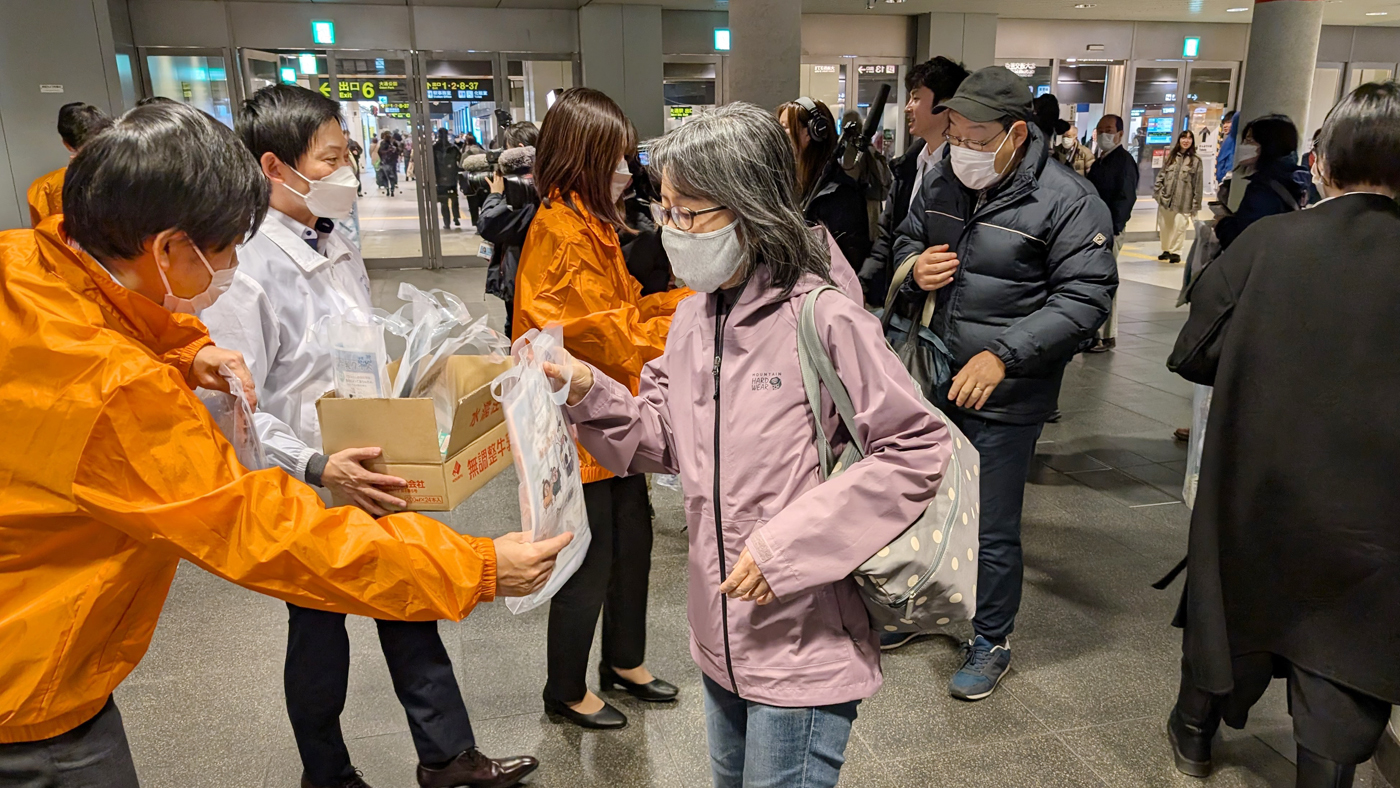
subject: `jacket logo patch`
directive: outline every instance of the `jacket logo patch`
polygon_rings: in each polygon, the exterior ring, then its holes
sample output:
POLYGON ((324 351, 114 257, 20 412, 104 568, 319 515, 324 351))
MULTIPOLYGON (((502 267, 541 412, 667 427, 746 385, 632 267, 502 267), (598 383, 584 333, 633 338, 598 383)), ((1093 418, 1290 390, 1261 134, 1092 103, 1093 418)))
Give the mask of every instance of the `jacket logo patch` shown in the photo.
POLYGON ((1095 245, 1102 246, 1107 241, 1107 237, 1102 233, 1097 233, 1092 240, 1095 245))
POLYGON ((768 391, 781 389, 782 385, 782 380, 781 373, 768 373, 755 373, 751 379, 751 390, 756 391, 768 391))

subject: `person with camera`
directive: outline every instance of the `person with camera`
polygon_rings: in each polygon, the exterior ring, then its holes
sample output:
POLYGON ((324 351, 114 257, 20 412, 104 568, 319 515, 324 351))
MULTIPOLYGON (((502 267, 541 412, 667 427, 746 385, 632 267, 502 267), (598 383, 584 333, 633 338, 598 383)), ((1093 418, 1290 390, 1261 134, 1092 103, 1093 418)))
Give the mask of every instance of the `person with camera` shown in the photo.
POLYGON ((463 185, 462 192, 466 195, 473 226, 478 225, 481 206, 490 190, 487 186, 495 161, 488 150, 479 143, 473 134, 468 133, 461 148, 461 159, 460 170, 465 174, 467 183, 463 185))
POLYGON ((830 232, 847 261, 854 265, 868 257, 872 245, 869 227, 869 218, 864 186, 849 176, 840 166, 829 167, 836 153, 841 133, 827 104, 802 96, 795 101, 783 104, 777 111, 779 121, 788 134, 796 156, 799 194, 799 202, 804 208, 804 216, 810 222, 822 225, 830 232))
MULTIPOLYGON (((676 304, 693 291, 679 290, 642 297, 638 283, 628 274, 617 234, 626 221, 619 205, 632 180, 625 156, 636 147, 630 123, 618 105, 604 93, 587 87, 565 90, 548 112, 541 130, 534 176, 542 201, 528 232, 519 263, 513 338, 532 330, 560 325, 566 349, 636 392, 644 364, 662 354, 676 304)), ((547 652, 548 676, 543 696, 546 713, 586 728, 621 728, 628 718, 589 690, 586 682, 589 654, 600 611, 604 611, 599 678, 602 689, 617 687, 639 699, 654 702, 674 701, 678 688, 652 675, 645 664, 646 612, 653 535, 644 475, 617 477, 580 448, 580 474, 592 538, 582 564, 550 602, 547 652)))
POLYGON ((927 174, 894 244, 894 260, 917 260, 903 290, 908 300, 923 304, 927 293, 936 292, 937 307, 930 327, 950 352, 951 380, 938 382, 933 398, 981 453, 981 523, 974 639, 964 647, 964 663, 950 680, 949 693, 956 698, 972 701, 990 697, 1011 665, 1010 640, 1022 596, 1021 518, 1024 490, 1036 442, 1046 420, 1055 412, 1065 366, 1107 316, 1118 279, 1112 252, 1112 218, 1090 183, 1051 158, 1047 140, 1033 120, 1030 89, 1024 80, 1000 65, 973 73, 939 109, 948 115, 949 156, 927 174))
POLYGON ((450 131, 446 128, 439 128, 433 150, 433 157, 437 196, 441 210, 444 230, 451 229, 452 223, 460 229, 460 214, 458 198, 458 182, 460 151, 450 140, 450 131))
POLYGON ((939 56, 911 68, 906 78, 906 87, 909 97, 905 107, 908 129, 913 141, 906 152, 891 163, 893 179, 889 198, 879 220, 879 234, 860 272, 860 276, 867 303, 883 306, 895 269, 891 249, 897 229, 903 222, 925 175, 946 153, 947 114, 934 111, 940 103, 950 98, 969 74, 964 67, 945 57, 939 56))
POLYGON ((490 181, 490 193, 483 202, 477 222, 477 231, 491 247, 485 292, 502 300, 505 308, 505 335, 513 336, 515 279, 523 244, 539 204, 539 196, 534 186, 533 172, 538 129, 531 121, 510 124, 501 133, 506 148, 497 159, 496 170, 490 181))

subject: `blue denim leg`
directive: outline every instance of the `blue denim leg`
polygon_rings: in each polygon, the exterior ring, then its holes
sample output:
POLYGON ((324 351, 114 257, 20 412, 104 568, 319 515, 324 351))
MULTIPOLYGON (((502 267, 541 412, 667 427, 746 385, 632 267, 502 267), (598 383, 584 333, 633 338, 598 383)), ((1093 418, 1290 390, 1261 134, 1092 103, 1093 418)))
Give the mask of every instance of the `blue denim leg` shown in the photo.
POLYGON ((1042 424, 1020 425, 996 422, 951 411, 950 416, 980 453, 980 538, 976 616, 973 622, 975 632, 993 643, 1003 643, 1012 632, 1022 596, 1023 561, 1021 541, 1021 519, 1026 482, 1036 443, 1042 428, 1042 424))
POLYGON ((857 715, 857 701, 818 707, 776 707, 744 700, 706 677, 704 681, 709 743, 715 788, 834 788, 837 783, 852 725, 857 715))

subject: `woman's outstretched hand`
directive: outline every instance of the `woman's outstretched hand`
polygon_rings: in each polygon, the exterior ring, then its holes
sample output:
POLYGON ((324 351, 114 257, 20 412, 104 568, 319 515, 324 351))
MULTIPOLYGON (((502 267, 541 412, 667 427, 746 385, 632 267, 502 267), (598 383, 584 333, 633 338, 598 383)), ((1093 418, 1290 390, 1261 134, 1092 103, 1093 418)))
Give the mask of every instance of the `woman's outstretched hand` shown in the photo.
POLYGON ((565 372, 565 367, 549 362, 544 362, 541 367, 554 386, 562 385, 568 376, 570 389, 567 404, 571 406, 577 405, 589 392, 593 386, 594 380, 592 369, 576 359, 570 354, 560 348, 557 352, 565 356, 572 374, 565 372))
POLYGON ((731 598, 754 602, 758 605, 765 605, 773 601, 775 597, 761 571, 745 547, 728 578, 720 587, 720 592, 731 598))

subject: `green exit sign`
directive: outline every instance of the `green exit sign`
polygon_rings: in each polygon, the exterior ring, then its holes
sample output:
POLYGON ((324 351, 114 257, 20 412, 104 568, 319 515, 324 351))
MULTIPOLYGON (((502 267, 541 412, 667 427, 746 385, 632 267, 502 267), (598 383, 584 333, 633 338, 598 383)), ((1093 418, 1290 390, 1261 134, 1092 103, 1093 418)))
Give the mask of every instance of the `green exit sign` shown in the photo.
POLYGON ((334 22, 330 20, 313 20, 311 23, 314 43, 320 45, 335 45, 335 31, 334 22))
POLYGON ((1195 58, 1199 56, 1200 44, 1201 39, 1198 37, 1185 37, 1183 47, 1183 58, 1195 58))

